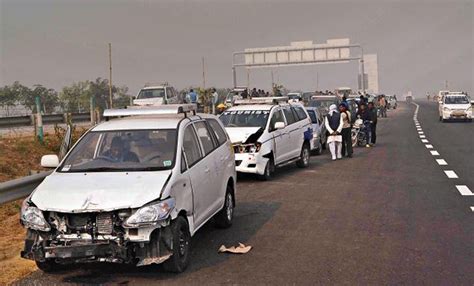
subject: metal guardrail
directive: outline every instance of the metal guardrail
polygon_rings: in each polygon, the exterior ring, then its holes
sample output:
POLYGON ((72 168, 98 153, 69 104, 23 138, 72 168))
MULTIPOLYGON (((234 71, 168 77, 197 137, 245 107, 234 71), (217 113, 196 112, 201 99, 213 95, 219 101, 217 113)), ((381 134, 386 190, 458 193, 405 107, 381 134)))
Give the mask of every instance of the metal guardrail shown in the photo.
POLYGON ((52 171, 44 172, 29 176, 1 183, 0 184, 0 204, 16 200, 28 196, 44 179, 44 178, 52 173, 52 171))
MULTIPOLYGON (((20 127, 25 126, 32 126, 34 123, 34 119, 32 114, 28 116, 4 117, 0 117, 0 128, 20 127)), ((51 124, 66 123, 66 116, 63 114, 51 114, 47 115, 42 115, 42 121, 44 125, 51 124)), ((90 121, 90 113, 70 113, 72 122, 83 122, 90 121)))

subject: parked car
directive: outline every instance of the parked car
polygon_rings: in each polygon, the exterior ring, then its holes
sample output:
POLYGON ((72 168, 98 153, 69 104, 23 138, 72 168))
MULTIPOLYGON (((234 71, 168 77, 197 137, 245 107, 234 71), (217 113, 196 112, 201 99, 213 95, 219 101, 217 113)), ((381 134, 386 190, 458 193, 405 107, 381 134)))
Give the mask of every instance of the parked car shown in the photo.
POLYGON ((324 118, 321 114, 318 108, 314 107, 306 107, 306 110, 311 120, 312 124, 313 132, 312 153, 316 155, 321 155, 322 150, 326 148, 327 138, 327 131, 324 122, 324 118))
POLYGON ((165 269, 174 272, 185 271, 190 259, 191 237, 213 216, 218 227, 229 227, 232 223, 235 204, 236 182, 235 164, 230 141, 222 124, 216 116, 204 114, 193 116, 194 105, 169 105, 161 108, 106 110, 103 115, 108 118, 118 116, 123 118, 110 120, 92 128, 82 136, 60 163, 56 155, 44 155, 41 160, 42 167, 55 168, 54 172, 46 178, 24 202, 21 211, 21 222, 27 229, 24 249, 20 256, 36 261, 38 268, 47 272, 60 268, 61 264, 92 262, 114 262, 131 264, 139 266, 162 262, 165 269))
MULTIPOLYGON (((266 99, 268 104, 252 104, 253 100, 246 100, 244 105, 235 105, 224 112, 220 117, 232 142, 235 154, 236 168, 237 172, 257 174, 259 179, 267 180, 272 177, 276 167, 296 162, 297 166, 303 168, 309 165, 310 152, 313 133, 310 119, 304 107, 300 103, 290 104, 274 104, 274 98, 259 99, 258 103, 262 103, 266 99)), ((288 99, 283 96, 283 100, 288 99)))
POLYGON ((338 105, 339 104, 339 100, 338 96, 334 95, 313 95, 309 103, 310 108, 311 107, 316 107, 319 109, 323 116, 324 116, 328 113, 330 105, 334 104, 338 105))
POLYGON ((178 94, 174 88, 166 84, 162 85, 147 85, 141 89, 138 94, 133 100, 133 105, 142 106, 153 106, 165 104, 174 104, 181 103, 178 97, 178 94))
POLYGON ((445 94, 439 102, 439 120, 443 122, 449 120, 460 119, 468 121, 472 121, 472 106, 469 98, 466 94, 459 92, 450 92, 445 94))
POLYGON ((298 92, 291 92, 287 94, 288 98, 289 98, 288 103, 296 103, 302 101, 302 94, 298 92))

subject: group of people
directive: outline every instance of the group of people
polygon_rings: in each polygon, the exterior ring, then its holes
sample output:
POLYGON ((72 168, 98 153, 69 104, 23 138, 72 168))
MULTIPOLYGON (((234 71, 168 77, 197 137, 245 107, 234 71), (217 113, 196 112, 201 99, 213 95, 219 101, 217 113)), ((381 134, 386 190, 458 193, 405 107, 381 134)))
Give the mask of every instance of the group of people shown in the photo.
POLYGON ((269 97, 270 95, 268 91, 266 93, 263 89, 259 89, 253 88, 249 93, 246 88, 241 94, 241 95, 243 99, 247 99, 250 95, 250 98, 257 97, 269 97))
MULTIPOLYGON (((328 134, 327 141, 331 155, 333 160, 341 159, 343 156, 346 157, 351 158, 353 154, 352 141, 352 119, 351 112, 349 111, 347 102, 343 100, 339 105, 339 107, 333 104, 329 107, 329 111, 325 118, 325 126, 328 134)), ((377 114, 377 109, 374 104, 374 102, 367 102, 367 99, 361 94, 357 114, 357 118, 360 118, 364 122, 367 141, 366 147, 371 147, 375 146, 376 140, 377 114)))

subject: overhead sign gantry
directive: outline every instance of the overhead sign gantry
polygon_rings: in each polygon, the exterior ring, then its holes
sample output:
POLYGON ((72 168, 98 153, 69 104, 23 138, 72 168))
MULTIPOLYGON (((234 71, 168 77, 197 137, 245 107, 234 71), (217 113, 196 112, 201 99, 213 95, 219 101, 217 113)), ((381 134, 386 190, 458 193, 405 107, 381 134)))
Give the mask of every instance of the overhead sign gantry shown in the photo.
POLYGON ((234 88, 237 87, 237 80, 236 67, 244 67, 248 69, 257 68, 264 68, 288 66, 309 65, 316 64, 347 63, 351 61, 359 61, 359 90, 366 92, 364 72, 364 55, 362 46, 358 44, 350 44, 349 39, 333 39, 324 44, 315 44, 311 41, 296 42, 292 42, 290 46, 271 47, 246 49, 241 52, 234 52, 232 68, 233 74, 233 82, 234 88), (350 56, 353 49, 359 50, 358 56, 350 56))

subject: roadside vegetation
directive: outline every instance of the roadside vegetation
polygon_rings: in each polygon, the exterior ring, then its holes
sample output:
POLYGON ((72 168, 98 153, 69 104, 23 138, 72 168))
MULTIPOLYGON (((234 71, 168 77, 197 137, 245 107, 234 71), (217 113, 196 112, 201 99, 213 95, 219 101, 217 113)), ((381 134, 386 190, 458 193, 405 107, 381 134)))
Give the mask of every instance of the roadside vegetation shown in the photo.
MULTIPOLYGON (((37 139, 31 136, 20 136, 0 138, 0 182, 4 182, 10 180, 29 175, 32 172, 41 171, 40 162, 41 156, 48 154, 57 154, 60 146, 64 130, 57 126, 54 133, 45 134, 45 143, 41 145, 37 139)), ((6 285, 36 270, 35 262, 23 259, 19 256, 24 244, 25 231, 19 222, 19 215, 22 199, 16 201, 0 205, 0 228, 2 232, 0 239, 0 285, 6 285)), ((73 138, 76 139, 85 131, 85 129, 75 130, 73 138)))

